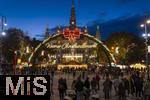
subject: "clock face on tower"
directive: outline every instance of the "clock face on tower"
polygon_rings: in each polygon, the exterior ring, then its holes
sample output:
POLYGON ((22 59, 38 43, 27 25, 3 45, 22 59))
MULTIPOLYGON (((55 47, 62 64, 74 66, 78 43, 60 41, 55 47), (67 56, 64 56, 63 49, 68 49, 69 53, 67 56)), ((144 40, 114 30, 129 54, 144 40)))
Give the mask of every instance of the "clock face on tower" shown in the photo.
POLYGON ((74 22, 71 23, 74 24, 74 22))

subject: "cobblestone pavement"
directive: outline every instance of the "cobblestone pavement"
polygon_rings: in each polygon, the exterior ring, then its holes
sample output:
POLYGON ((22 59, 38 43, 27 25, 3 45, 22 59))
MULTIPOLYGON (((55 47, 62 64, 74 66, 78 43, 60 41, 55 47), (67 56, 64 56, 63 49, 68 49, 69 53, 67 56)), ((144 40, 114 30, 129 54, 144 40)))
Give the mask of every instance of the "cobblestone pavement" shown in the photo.
MULTIPOLYGON (((59 100, 59 96, 57 87, 58 85, 58 79, 61 77, 63 77, 67 79, 68 90, 69 89, 71 89, 71 84, 73 80, 72 75, 73 74, 69 75, 71 74, 60 74, 62 75, 57 75, 54 77, 53 90, 54 94, 52 95, 51 100, 59 100)), ((102 85, 104 81, 105 80, 101 80, 100 83, 100 90, 98 92, 100 98, 98 99, 101 100, 106 100, 104 98, 104 94, 102 90, 103 90, 103 85, 102 85)), ((126 100, 143 100, 143 98, 141 98, 135 97, 130 95, 129 97, 128 95, 126 100)), ((120 100, 116 98, 118 97, 116 96, 115 95, 114 88, 111 93, 110 100, 120 100)), ((94 76, 92 75, 88 75, 90 79, 94 76)), ((92 100, 91 98, 90 100, 92 100)))

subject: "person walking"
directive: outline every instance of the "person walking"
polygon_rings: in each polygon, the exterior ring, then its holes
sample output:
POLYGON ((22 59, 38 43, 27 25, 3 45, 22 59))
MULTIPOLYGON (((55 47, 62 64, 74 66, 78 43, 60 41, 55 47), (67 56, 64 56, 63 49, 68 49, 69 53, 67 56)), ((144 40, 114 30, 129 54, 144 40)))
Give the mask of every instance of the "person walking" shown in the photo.
POLYGON ((61 77, 58 81, 58 88, 60 100, 64 100, 65 88, 64 83, 64 79, 61 77))
POLYGON ((96 78, 98 89, 99 91, 100 89, 100 77, 98 73, 96 76, 96 78))
POLYGON ((109 100, 110 93, 111 89, 112 82, 109 77, 106 77, 106 79, 103 84, 104 87, 103 90, 105 96, 105 100, 109 100))
POLYGON ((53 81, 51 77, 50 78, 50 94, 53 95, 53 81))
POLYGON ((76 82, 75 87, 77 98, 77 100, 84 100, 83 95, 83 87, 84 85, 81 79, 81 77, 78 77, 77 81, 76 82))
POLYGON ((92 94, 96 94, 97 92, 97 82, 95 77, 94 76, 91 82, 91 86, 92 94))
POLYGON ((138 73, 135 79, 135 83, 134 81, 135 85, 136 91, 136 97, 139 96, 137 97, 141 97, 143 85, 143 81, 142 80, 139 76, 139 75, 138 73))
POLYGON ((73 72, 73 79, 75 79, 76 73, 74 69, 73 72))
POLYGON ((125 100, 125 85, 123 77, 122 80, 121 78, 119 84, 118 88, 118 92, 119 100, 125 100))
POLYGON ((85 100, 89 100, 90 94, 90 84, 89 77, 87 77, 84 83, 84 92, 85 100))
POLYGON ((114 78, 113 87, 114 85, 115 95, 118 95, 118 93, 119 81, 118 76, 115 80, 114 78))
POLYGON ((129 89, 129 82, 127 78, 126 77, 122 80, 124 80, 125 90, 125 96, 127 93, 127 96, 129 96, 129 92, 130 94, 129 89))
POLYGON ((134 96, 135 91, 135 87, 133 77, 131 75, 129 78, 129 87, 131 95, 134 96))
POLYGON ((144 87, 144 100, 150 100, 150 79, 147 79, 147 80, 144 87))
POLYGON ((75 79, 72 81, 71 88, 72 90, 76 90, 75 89, 76 80, 75 79))
POLYGON ((51 70, 51 75, 54 80, 54 76, 55 74, 54 69, 51 70))
POLYGON ((66 78, 63 79, 64 83, 63 81, 64 87, 65 95, 68 93, 66 92, 68 88, 66 78))

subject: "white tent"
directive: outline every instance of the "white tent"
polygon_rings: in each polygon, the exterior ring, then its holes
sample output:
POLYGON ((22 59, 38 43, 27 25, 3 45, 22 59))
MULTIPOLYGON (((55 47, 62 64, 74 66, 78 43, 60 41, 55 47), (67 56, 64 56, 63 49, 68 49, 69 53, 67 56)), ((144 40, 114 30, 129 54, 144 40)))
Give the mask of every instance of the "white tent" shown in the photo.
POLYGON ((142 69, 140 68, 145 68, 147 67, 143 64, 137 63, 138 64, 134 64, 130 65, 131 68, 135 68, 142 69))

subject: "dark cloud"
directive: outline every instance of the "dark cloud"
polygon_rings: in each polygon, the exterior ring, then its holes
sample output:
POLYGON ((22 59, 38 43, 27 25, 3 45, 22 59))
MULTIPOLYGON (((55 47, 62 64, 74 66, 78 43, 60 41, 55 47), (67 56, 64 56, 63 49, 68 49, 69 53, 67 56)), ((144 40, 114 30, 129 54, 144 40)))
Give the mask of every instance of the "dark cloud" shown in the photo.
POLYGON ((138 14, 130 16, 123 16, 116 19, 111 20, 103 23, 98 22, 98 20, 96 21, 92 21, 94 22, 90 25, 89 29, 90 33, 94 35, 96 31, 96 26, 99 25, 100 25, 101 32, 102 34, 102 38, 104 39, 108 38, 109 35, 114 32, 126 32, 133 33, 139 36, 142 34, 143 30, 143 29, 140 28, 140 24, 144 22, 144 20, 149 18, 150 14, 150 12, 148 12, 144 14, 138 14), (93 23, 96 22, 95 24, 93 23))
POLYGON ((123 14, 123 15, 116 19, 118 19, 123 20, 135 15, 131 14, 133 13, 127 12, 123 14))

